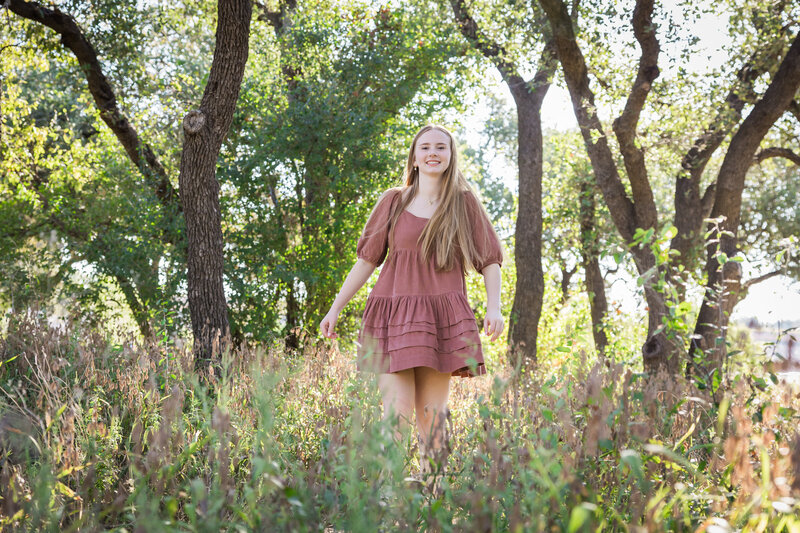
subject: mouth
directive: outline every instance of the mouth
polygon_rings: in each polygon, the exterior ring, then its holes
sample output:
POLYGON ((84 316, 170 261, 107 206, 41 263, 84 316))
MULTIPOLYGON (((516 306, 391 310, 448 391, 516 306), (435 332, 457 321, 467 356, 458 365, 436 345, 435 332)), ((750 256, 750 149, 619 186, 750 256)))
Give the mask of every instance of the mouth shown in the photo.
POLYGON ((430 160, 425 162, 429 166, 437 166, 441 164, 441 162, 437 160, 430 160))

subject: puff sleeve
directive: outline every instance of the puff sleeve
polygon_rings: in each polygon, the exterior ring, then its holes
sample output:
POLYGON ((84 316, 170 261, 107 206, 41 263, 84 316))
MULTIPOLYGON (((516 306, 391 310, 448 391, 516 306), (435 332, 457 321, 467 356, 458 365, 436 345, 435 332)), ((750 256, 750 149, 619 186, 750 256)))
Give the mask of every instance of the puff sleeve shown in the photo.
POLYGON ((474 244, 478 253, 478 257, 473 265, 479 274, 486 266, 496 263, 502 267, 503 257, 503 250, 500 241, 488 216, 475 195, 470 191, 465 191, 464 196, 465 206, 468 218, 471 224, 471 231, 474 244))
POLYGON ((357 257, 377 266, 381 265, 386 257, 388 249, 389 225, 392 208, 398 195, 396 190, 392 189, 382 195, 372 212, 365 226, 357 245, 357 257))

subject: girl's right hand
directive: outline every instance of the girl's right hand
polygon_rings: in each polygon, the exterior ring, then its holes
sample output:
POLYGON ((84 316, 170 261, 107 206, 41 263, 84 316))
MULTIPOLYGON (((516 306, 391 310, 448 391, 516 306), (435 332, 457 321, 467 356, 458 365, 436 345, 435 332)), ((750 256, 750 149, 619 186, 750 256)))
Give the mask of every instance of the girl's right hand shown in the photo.
POLYGON ((331 339, 339 337, 335 332, 335 327, 338 320, 338 313, 332 312, 334 311, 329 311, 327 315, 323 319, 320 324, 320 331, 323 336, 331 339))

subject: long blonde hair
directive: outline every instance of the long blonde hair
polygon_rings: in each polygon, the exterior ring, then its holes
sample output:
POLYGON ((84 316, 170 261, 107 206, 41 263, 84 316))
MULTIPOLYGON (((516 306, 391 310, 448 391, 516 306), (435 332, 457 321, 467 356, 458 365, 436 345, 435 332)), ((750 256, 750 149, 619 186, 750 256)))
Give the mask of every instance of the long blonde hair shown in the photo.
MULTIPOLYGON (((470 221, 465 203, 465 194, 472 194, 483 215, 487 216, 485 210, 478 200, 473 190, 458 167, 458 152, 453 136, 447 129, 439 125, 429 124, 419 130, 412 141, 405 170, 405 182, 402 190, 401 200, 390 217, 390 228, 396 227, 397 219, 416 196, 419 189, 419 171, 414 166, 414 155, 417 142, 421 135, 431 130, 440 131, 447 135, 450 141, 451 159, 441 178, 440 203, 431 219, 427 223, 419 238, 423 258, 426 263, 434 257, 436 270, 445 271, 453 269, 460 258, 463 270, 481 263, 482 259, 475 244, 471 228, 481 221, 470 221)), ((393 250, 393 232, 389 231, 389 248, 393 250)))

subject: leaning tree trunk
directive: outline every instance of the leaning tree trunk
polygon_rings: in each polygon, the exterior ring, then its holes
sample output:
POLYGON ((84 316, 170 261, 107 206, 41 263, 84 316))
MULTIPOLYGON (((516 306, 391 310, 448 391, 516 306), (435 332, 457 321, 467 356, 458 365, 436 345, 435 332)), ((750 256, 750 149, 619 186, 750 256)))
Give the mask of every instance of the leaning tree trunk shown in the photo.
MULTIPOLYGON (((106 76, 94 46, 73 16, 52 5, 44 5, 34 1, 8 0, 3 5, 19 16, 50 28, 59 34, 61 45, 73 54, 87 83, 87 88, 92 97, 100 117, 109 128, 125 151, 132 164, 137 168, 143 177, 146 185, 155 196, 163 209, 162 239, 178 247, 182 245, 184 237, 176 220, 179 216, 180 201, 167 173, 153 150, 140 136, 134 126, 119 106, 114 88, 106 76)), ((114 267, 111 273, 118 282, 143 336, 150 337, 153 333, 149 312, 145 303, 147 299, 129 279, 131 278, 130 265, 126 265, 126 273, 114 267)), ((117 264, 117 255, 103 241, 101 237, 93 238, 86 231, 76 231, 66 220, 62 221, 52 212, 49 219, 59 230, 82 242, 94 244, 101 253, 93 262, 117 264)), ((147 275, 140 270, 132 273, 141 276, 147 275)))
POLYGON ((775 122, 789 107, 800 86, 800 34, 792 44, 764 95, 755 105, 732 139, 718 175, 714 205, 710 218, 720 220, 718 227, 711 226, 711 243, 708 248, 706 267, 707 280, 706 291, 695 328, 695 340, 692 346, 692 362, 705 368, 707 372, 721 371, 727 353, 725 341, 729 317, 741 288, 741 264, 728 260, 738 255, 738 240, 736 236, 740 220, 742 197, 746 174, 751 165, 761 141, 775 122), (699 359, 702 353, 706 354, 708 366, 702 364, 699 359))
POLYGON ((250 0, 219 0, 215 50, 207 84, 199 108, 188 113, 183 122, 185 138, 180 167, 179 185, 186 224, 187 241, 188 297, 194 340, 196 367, 202 369, 207 367, 211 359, 219 354, 229 335, 228 315, 223 282, 223 244, 219 196, 219 184, 215 175, 217 158, 223 141, 231 125, 248 55, 249 33, 252 5, 250 0))
MULTIPOLYGON (((577 40, 571 16, 563 0, 538 0, 550 23, 559 60, 570 95, 577 120, 597 183, 615 226, 626 243, 634 242, 637 229, 656 229, 658 213, 649 180, 643 152, 636 137, 637 126, 642 109, 654 81, 659 75, 657 62, 660 49, 655 33, 656 26, 652 23, 653 0, 637 0, 632 19, 634 33, 642 49, 635 79, 622 114, 614 121, 613 127, 620 149, 630 187, 630 196, 621 179, 615 156, 612 152, 595 104, 595 97, 590 87, 587 65, 577 40)), ((660 326, 668 308, 665 299, 652 283, 645 282, 644 293, 648 306, 648 337, 642 348, 643 363, 646 371, 654 373, 664 368, 671 373, 677 373, 679 362, 676 347, 660 326)), ((648 245, 630 247, 638 273, 658 280, 659 273, 655 256, 648 245)))

